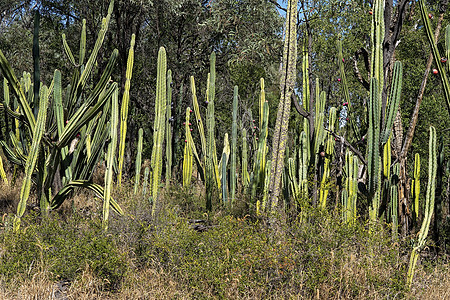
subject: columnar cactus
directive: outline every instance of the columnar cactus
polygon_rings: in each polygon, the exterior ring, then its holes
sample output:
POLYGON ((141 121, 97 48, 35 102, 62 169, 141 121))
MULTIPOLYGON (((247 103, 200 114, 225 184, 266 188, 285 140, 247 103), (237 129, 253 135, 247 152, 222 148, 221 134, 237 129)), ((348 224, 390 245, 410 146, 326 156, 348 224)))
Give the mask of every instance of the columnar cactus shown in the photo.
POLYGON ((399 163, 395 163, 394 167, 393 165, 393 170, 391 178, 390 189, 390 193, 391 208, 392 230, 392 237, 394 241, 398 241, 398 205, 399 201, 398 196, 398 187, 399 163))
POLYGON ((167 73, 167 67, 166 52, 164 47, 160 47, 158 55, 157 80, 155 111, 154 131, 153 138, 153 146, 151 163, 152 167, 152 202, 153 200, 152 209, 152 216, 154 216, 159 193, 159 189, 162 167, 162 151, 164 138, 166 109, 166 97, 167 89, 166 85, 167 73))
POLYGON ((267 138, 268 128, 268 124, 269 106, 267 102, 264 102, 262 118, 263 119, 259 137, 258 140, 258 148, 256 157, 255 161, 255 165, 253 174, 254 174, 252 185, 252 197, 256 197, 256 191, 264 181, 265 171, 266 142, 267 138))
POLYGON ((117 132, 119 119, 118 90, 116 83, 116 87, 112 96, 112 107, 110 126, 110 142, 108 146, 108 151, 106 160, 107 164, 105 175, 105 187, 104 191, 103 214, 103 228, 106 230, 108 227, 109 211, 111 194, 113 177, 113 167, 115 156, 116 149, 117 145, 117 132))
POLYGON ((150 169, 149 167, 145 167, 144 173, 143 186, 142 190, 142 194, 145 195, 147 194, 148 187, 148 183, 150 174, 150 169))
MULTIPOLYGON (((331 165, 332 157, 334 154, 334 147, 335 143, 334 138, 329 132, 327 136, 325 151, 318 155, 323 155, 324 165, 324 169, 320 185, 320 189, 319 194, 320 194, 319 201, 320 206, 323 210, 326 206, 326 201, 328 196, 329 190, 327 183, 330 177, 331 165)), ((329 126, 328 130, 333 133, 335 129, 334 129, 336 121, 336 113, 337 111, 335 107, 332 107, 329 112, 329 126)))
POLYGON ((284 168, 284 159, 286 147, 288 123, 289 119, 291 103, 291 97, 294 88, 296 75, 297 41, 297 8, 298 0, 289 0, 287 9, 285 42, 283 56, 283 73, 280 85, 281 95, 275 128, 272 147, 273 151, 271 178, 269 190, 270 194, 270 209, 273 210, 278 204, 278 197, 280 193, 280 189, 281 179, 284 168))
POLYGON ((241 163, 242 177, 242 184, 244 188, 247 187, 250 181, 250 177, 248 171, 248 153, 247 134, 247 130, 244 128, 242 131, 242 159, 241 163))
POLYGON ((377 91, 377 96, 381 102, 381 100, 384 83, 383 64, 383 44, 385 36, 385 24, 384 20, 385 6, 385 0, 375 0, 373 4, 372 26, 371 31, 371 42, 372 47, 371 56, 371 76, 377 80, 377 83, 380 88, 377 91))
POLYGON ((309 138, 305 132, 306 131, 302 131, 300 135, 300 143, 298 155, 298 171, 299 175, 298 177, 300 189, 302 197, 308 197, 308 169, 310 158, 309 138))
POLYGON ((167 187, 170 183, 172 172, 172 125, 173 120, 172 115, 172 74, 171 70, 167 70, 167 96, 166 119, 166 127, 165 131, 166 135, 165 141, 166 139, 166 173, 165 177, 167 187))
POLYGON ((214 135, 215 127, 214 107, 215 89, 215 63, 216 57, 214 51, 210 57, 210 71, 208 80, 207 99, 207 113, 206 120, 207 126, 206 149, 205 167, 206 191, 206 207, 208 210, 212 210, 212 194, 213 190, 216 185, 215 181, 220 190, 220 180, 218 174, 218 166, 215 143, 215 133, 214 135))
POLYGON ((142 158, 143 138, 143 130, 141 127, 138 132, 138 142, 136 158, 135 167, 136 173, 135 171, 135 175, 134 194, 137 194, 138 192, 140 181, 140 177, 142 162, 142 158))
POLYGON ((237 181, 236 174, 236 163, 237 159, 236 155, 237 147, 237 122, 238 100, 238 88, 236 85, 234 88, 233 104, 232 123, 232 135, 230 165, 230 203, 232 207, 235 201, 236 191, 236 185, 237 181))
POLYGON ((350 152, 347 152, 346 157, 345 169, 345 173, 346 177, 344 183, 344 189, 341 195, 342 204, 343 208, 343 218, 345 222, 353 223, 356 219, 357 190, 358 168, 358 158, 350 152))
POLYGON ((200 137, 202 154, 203 157, 206 157, 206 152, 207 152, 205 132, 202 120, 200 113, 198 102, 196 94, 196 89, 195 80, 193 76, 190 77, 190 82, 192 98, 197 127, 198 128, 200 137))
MULTIPOLYGON (((122 175, 124 159, 125 148, 125 144, 127 129, 128 110, 130 94, 129 95, 130 89, 131 81, 133 65, 134 61, 134 54, 135 36, 133 33, 131 40, 129 52, 128 56, 126 74, 125 89, 123 95, 121 107, 121 112, 120 135, 120 139, 118 159, 118 173, 117 177, 118 181, 118 186, 121 186, 122 175)), ((82 57, 80 54, 80 63, 82 57)))
POLYGON ((434 127, 430 125, 429 153, 428 174, 428 181, 426 194, 425 205, 424 217, 421 228, 418 234, 418 237, 415 243, 411 254, 407 276, 407 283, 410 288, 411 286, 414 275, 415 268, 420 252, 424 247, 425 243, 432 217, 434 208, 435 192, 436 181, 437 165, 437 152, 436 131, 434 127))
POLYGON ((414 173, 411 186, 412 186, 412 197, 413 201, 412 208, 414 221, 417 222, 419 217, 419 208, 420 186, 420 157, 419 153, 415 153, 414 173))
POLYGON ((183 169, 183 186, 186 187, 190 185, 192 177, 193 163, 193 151, 194 147, 191 133, 189 125, 190 123, 190 107, 187 107, 186 111, 185 128, 185 144, 184 148, 183 169))
MULTIPOLYGON (((370 215, 372 220, 376 220, 378 216, 378 211, 381 199, 381 178, 380 147, 388 142, 392 129, 393 122, 398 110, 402 85, 402 63, 396 62, 394 66, 393 78, 389 100, 386 113, 387 116, 383 123, 381 119, 382 110, 381 95, 378 90, 383 89, 376 78, 372 76, 370 87, 369 108, 368 151, 368 186, 369 196, 372 201, 370 209, 370 215)), ((390 166, 384 166, 386 176, 390 166)), ((384 155, 390 155, 390 151, 386 150, 384 155)), ((387 164, 389 159, 385 156, 384 160, 387 164)))
MULTIPOLYGON (((14 230, 17 231, 20 226, 20 221, 25 211, 27 201, 29 197, 30 193, 32 180, 31 179, 33 172, 34 172, 39 155, 41 140, 43 136, 45 130, 45 126, 47 115, 47 109, 49 93, 47 86, 42 86, 41 96, 38 113, 35 125, 33 132, 32 142, 29 150, 29 154, 26 161, 25 170, 25 174, 22 186, 20 193, 19 202, 16 215, 14 221, 14 230)), ((43 211, 48 211, 48 203, 43 203, 45 204, 40 207, 46 209, 43 211)), ((43 154, 41 151, 41 155, 43 154)))

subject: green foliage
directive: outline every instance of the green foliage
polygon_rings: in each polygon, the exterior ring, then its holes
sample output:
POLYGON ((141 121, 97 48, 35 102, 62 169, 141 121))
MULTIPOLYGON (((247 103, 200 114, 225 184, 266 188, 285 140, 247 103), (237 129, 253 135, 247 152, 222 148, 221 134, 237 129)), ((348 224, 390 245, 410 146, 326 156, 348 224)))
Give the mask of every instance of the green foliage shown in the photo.
POLYGON ((249 219, 241 219, 228 216, 221 216, 207 221, 206 226, 211 223, 215 224, 201 234, 195 231, 186 219, 169 214, 157 230, 143 229, 143 242, 139 244, 139 257, 151 265, 155 263, 165 269, 175 270, 174 277, 177 281, 188 284, 193 297, 198 298, 213 297, 230 298, 230 284, 234 292, 233 297, 244 297, 252 292, 263 298, 275 297, 283 298, 288 296, 289 291, 297 291, 308 297, 316 296, 317 290, 321 289, 321 295, 327 298, 337 294, 352 298, 363 294, 362 279, 367 285, 383 286, 383 296, 387 297, 393 293, 404 294, 406 290, 404 283, 403 266, 390 267, 399 254, 395 248, 389 247, 390 237, 382 232, 372 235, 358 222, 351 226, 341 223, 339 214, 335 216, 314 210, 307 210, 309 221, 296 220, 290 224, 281 225, 277 234, 265 226, 249 219), (342 268, 348 268, 350 264, 358 270, 358 274, 342 276, 342 268), (331 289, 327 292, 321 288, 324 284, 331 289), (368 253, 376 253, 374 257, 368 253))
POLYGON ((104 233, 100 222, 88 220, 75 216, 66 221, 61 220, 56 214, 39 224, 37 215, 29 215, 23 221, 23 226, 16 235, 11 231, 1 234, 0 241, 4 254, 0 256, 0 272, 4 279, 10 280, 29 277, 40 268, 47 268, 52 274, 54 280, 67 280, 72 281, 80 277, 83 271, 88 266, 97 277, 107 280, 107 289, 117 289, 128 272, 130 266, 125 253, 121 252, 117 245, 117 241, 110 235, 104 233))

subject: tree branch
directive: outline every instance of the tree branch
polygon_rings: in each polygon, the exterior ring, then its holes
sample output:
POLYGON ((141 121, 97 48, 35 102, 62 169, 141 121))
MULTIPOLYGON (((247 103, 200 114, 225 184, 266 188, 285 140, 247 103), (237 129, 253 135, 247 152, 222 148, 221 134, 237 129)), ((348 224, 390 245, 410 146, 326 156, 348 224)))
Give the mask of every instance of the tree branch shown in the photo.
POLYGON ((337 139, 340 139, 344 144, 346 146, 360 159, 363 164, 367 166, 367 162, 361 152, 354 147, 342 136, 341 136, 330 130, 325 128, 325 130, 331 134, 331 135, 337 139))
POLYGON ((276 0, 269 0, 267 1, 274 5, 279 9, 285 12, 287 12, 287 9, 282 7, 276 0))
POLYGON ((366 80, 361 74, 358 67, 357 63, 360 56, 362 55, 363 57, 365 66, 367 71, 369 72, 370 68, 367 49, 361 48, 355 52, 355 58, 353 61, 353 66, 354 74, 358 80, 363 86, 366 90, 370 90, 370 86, 369 84, 366 80))

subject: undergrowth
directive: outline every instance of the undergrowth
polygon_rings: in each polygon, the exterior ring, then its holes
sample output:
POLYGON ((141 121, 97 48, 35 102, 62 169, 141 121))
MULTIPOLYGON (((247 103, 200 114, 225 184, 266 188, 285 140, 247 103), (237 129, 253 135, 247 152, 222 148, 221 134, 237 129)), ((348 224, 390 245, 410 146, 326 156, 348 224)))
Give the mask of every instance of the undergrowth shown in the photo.
MULTIPOLYGON (((107 232, 102 232, 100 218, 101 204, 91 195, 76 195, 74 202, 75 208, 52 213, 48 219, 42 219, 35 213, 28 213, 19 232, 13 234, 10 225, 13 215, 9 214, 3 218, 0 229, 0 299, 16 299, 20 294, 41 299, 53 299, 58 292, 74 299, 289 299, 293 298, 310 299, 426 299, 431 290, 436 297, 445 298, 449 294, 448 265, 443 257, 424 257, 418 268, 412 290, 407 289, 405 282, 411 244, 407 239, 393 244, 388 228, 380 224, 370 227, 362 220, 350 224, 342 223, 339 210, 323 211, 307 207, 296 217, 279 217, 277 223, 268 224, 266 219, 228 211, 217 199, 215 212, 204 214, 204 197, 200 190, 172 186, 164 190, 156 218, 151 218, 151 206, 146 195, 133 195, 129 186, 116 190, 114 196, 126 210, 125 217, 113 216, 107 232), (89 211, 79 205, 89 203, 89 211), (61 288, 63 282, 68 288, 61 288)), ((237 206, 245 207, 244 199, 237 206)))

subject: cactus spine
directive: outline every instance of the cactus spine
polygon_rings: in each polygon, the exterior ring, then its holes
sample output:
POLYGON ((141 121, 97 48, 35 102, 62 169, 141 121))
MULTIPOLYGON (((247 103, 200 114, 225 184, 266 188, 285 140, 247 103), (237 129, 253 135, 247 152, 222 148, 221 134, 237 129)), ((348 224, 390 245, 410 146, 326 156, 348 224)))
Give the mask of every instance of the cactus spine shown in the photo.
POLYGON ((433 214, 435 197, 436 178, 437 168, 437 152, 436 131, 434 127, 430 125, 429 151, 428 176, 428 182, 427 186, 426 195, 424 217, 421 228, 418 235, 418 239, 417 239, 411 254, 407 276, 407 283, 409 287, 411 287, 414 274, 415 268, 420 252, 425 245, 426 238, 428 234, 429 228, 433 214))
POLYGON ((296 78, 297 38, 296 24, 297 18, 297 8, 298 0, 289 0, 287 8, 285 42, 283 56, 283 73, 280 84, 281 96, 274 133, 272 148, 273 152, 271 176, 271 181, 269 189, 270 193, 270 209, 273 210, 278 204, 278 197, 280 193, 280 189, 281 179, 284 168, 284 156, 286 147, 288 123, 289 119, 291 102, 291 97, 295 83, 296 78))
POLYGON ((140 177, 142 162, 142 158, 143 138, 143 130, 141 127, 138 132, 138 142, 136 159, 135 166, 136 171, 135 178, 134 190, 134 194, 137 194, 140 182, 140 177))
MULTIPOLYGON (((126 74, 125 89, 123 95, 121 107, 121 112, 120 135, 119 153, 118 160, 118 186, 121 186, 123 166, 124 160, 125 148, 125 144, 127 129, 128 110, 129 102, 130 94, 129 96, 131 82, 132 72, 134 60, 134 54, 135 36, 133 33, 131 40, 127 64, 126 74)), ((81 62, 81 55, 80 60, 81 62)))

